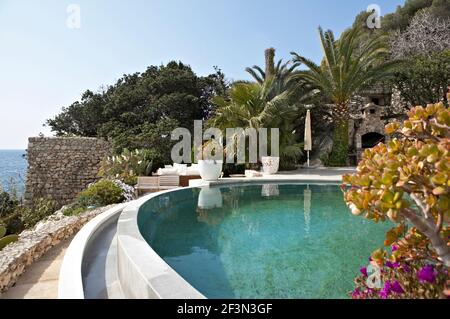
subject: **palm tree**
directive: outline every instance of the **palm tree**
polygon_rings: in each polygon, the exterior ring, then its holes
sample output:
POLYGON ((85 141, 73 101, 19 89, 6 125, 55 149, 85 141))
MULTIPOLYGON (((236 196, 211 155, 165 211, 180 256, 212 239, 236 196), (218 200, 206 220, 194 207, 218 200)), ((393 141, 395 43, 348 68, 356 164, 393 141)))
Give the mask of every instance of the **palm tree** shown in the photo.
POLYGON ((272 89, 271 95, 274 96, 280 94, 291 87, 294 83, 292 80, 292 76, 295 70, 300 64, 298 63, 294 63, 291 61, 284 63, 283 64, 283 60, 279 60, 275 66, 275 48, 270 48, 265 50, 265 70, 258 66, 248 67, 247 66, 246 71, 252 76, 255 81, 261 85, 269 79, 273 78, 272 89))
POLYGON ((292 119, 298 117, 299 108, 302 102, 309 98, 315 92, 306 92, 301 98, 296 100, 296 104, 292 103, 292 94, 299 95, 297 89, 295 93, 288 90, 272 97, 275 78, 269 78, 261 83, 236 83, 231 87, 228 100, 221 97, 216 97, 213 101, 217 106, 216 112, 209 124, 214 127, 222 129, 239 127, 244 129, 249 128, 280 128, 280 156, 283 162, 294 162, 302 153, 302 144, 296 142, 296 138, 293 132, 295 128, 295 123, 292 119))
POLYGON ((384 62, 388 48, 387 43, 384 37, 375 35, 361 46, 358 40, 359 30, 355 28, 343 34, 339 40, 335 40, 334 33, 330 30, 324 32, 319 26, 319 31, 324 57, 321 67, 310 60, 292 52, 294 62, 306 65, 310 70, 296 72, 295 78, 303 79, 321 91, 323 95, 333 103, 332 115, 335 126, 334 145, 331 157, 334 165, 346 165, 348 152, 348 136, 349 102, 352 97, 370 84, 390 74, 398 62, 394 61, 384 62))

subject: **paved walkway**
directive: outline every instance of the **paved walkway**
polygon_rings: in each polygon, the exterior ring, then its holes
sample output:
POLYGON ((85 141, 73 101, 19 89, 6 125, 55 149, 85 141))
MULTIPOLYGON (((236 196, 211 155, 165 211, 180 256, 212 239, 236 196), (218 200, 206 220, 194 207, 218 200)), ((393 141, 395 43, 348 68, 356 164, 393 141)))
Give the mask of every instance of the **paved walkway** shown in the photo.
POLYGON ((0 299, 56 299, 58 296, 58 282, 59 272, 65 252, 72 239, 71 238, 64 241, 51 249, 38 260, 30 266, 27 270, 19 279, 16 284, 5 293, 0 295, 0 299))

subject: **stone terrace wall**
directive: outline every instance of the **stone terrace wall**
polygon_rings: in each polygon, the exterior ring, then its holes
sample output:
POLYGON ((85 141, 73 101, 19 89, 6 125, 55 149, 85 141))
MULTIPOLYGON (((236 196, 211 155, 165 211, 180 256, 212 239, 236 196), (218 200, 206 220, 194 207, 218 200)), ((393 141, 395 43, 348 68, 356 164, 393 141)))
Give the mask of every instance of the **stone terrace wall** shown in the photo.
POLYGON ((70 203, 76 196, 81 191, 89 184, 97 180, 97 176, 101 161, 111 152, 111 147, 110 143, 104 140, 93 138, 60 138, 34 137, 29 139, 28 149, 27 153, 28 159, 28 168, 26 181, 25 200, 25 204, 30 205, 34 199, 41 197, 51 198, 58 202, 60 206, 70 203))

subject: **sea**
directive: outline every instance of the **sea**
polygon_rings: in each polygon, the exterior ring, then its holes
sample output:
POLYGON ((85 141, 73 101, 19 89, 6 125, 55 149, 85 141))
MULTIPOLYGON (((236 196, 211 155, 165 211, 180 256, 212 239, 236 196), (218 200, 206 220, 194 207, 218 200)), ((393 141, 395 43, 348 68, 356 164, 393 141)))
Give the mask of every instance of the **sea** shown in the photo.
POLYGON ((27 160, 25 156, 26 152, 25 150, 0 150, 0 188, 8 192, 15 191, 20 198, 24 194, 25 182, 27 167, 27 160))

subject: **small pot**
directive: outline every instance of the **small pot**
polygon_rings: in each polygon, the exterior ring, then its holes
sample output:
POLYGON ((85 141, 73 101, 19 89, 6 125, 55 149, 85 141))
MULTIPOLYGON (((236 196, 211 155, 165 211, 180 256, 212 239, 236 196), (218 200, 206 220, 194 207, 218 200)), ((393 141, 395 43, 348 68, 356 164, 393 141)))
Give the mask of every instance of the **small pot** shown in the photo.
POLYGON ((280 157, 276 157, 269 156, 265 157, 262 157, 261 163, 262 161, 263 171, 264 175, 273 175, 277 173, 279 169, 280 157))

